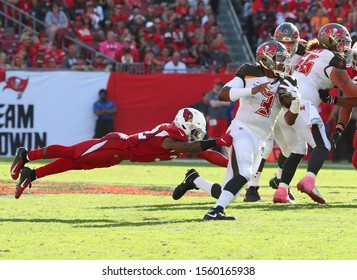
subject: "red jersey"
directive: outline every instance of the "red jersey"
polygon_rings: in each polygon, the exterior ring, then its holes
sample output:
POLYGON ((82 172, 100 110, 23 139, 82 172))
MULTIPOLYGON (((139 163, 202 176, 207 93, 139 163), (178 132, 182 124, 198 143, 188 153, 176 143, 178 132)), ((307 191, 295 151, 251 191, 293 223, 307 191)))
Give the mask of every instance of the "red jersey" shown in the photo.
POLYGON ((174 159, 183 155, 182 153, 179 153, 173 150, 167 150, 162 147, 162 141, 167 137, 169 137, 179 141, 185 142, 189 141, 187 136, 182 129, 170 124, 162 124, 157 126, 150 131, 142 132, 128 136, 125 147, 128 151, 128 159, 133 162, 144 162, 165 161, 174 159))
POLYGON ((352 79, 357 76, 357 71, 354 69, 353 69, 351 65, 347 65, 347 68, 346 69, 348 74, 351 78, 352 79))

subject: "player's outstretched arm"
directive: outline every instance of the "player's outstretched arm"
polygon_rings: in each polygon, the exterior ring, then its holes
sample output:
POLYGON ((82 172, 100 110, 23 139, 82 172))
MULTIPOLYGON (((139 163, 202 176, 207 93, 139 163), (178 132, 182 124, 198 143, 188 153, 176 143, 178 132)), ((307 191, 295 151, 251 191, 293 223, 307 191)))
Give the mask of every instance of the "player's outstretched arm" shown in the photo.
POLYGON ((227 167, 228 163, 228 158, 226 157, 222 154, 216 151, 212 150, 207 150, 198 154, 197 157, 204 159, 213 164, 219 166, 223 167, 227 167))
POLYGON ((229 134, 225 134, 221 136, 216 138, 217 139, 205 140, 200 141, 186 142, 178 141, 170 137, 165 138, 162 142, 162 145, 164 149, 169 150, 173 150, 177 151, 175 152, 196 154, 216 146, 225 146, 229 147, 232 143, 232 138, 229 134))

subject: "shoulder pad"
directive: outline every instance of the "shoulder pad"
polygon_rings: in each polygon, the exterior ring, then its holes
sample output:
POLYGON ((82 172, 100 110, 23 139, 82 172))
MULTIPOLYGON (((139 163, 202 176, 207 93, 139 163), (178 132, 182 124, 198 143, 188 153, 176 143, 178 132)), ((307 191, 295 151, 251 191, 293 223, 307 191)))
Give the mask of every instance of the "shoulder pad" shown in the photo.
POLYGON ((297 55, 302 56, 306 53, 306 45, 299 43, 298 46, 298 48, 296 52, 297 55))
POLYGON ((244 64, 240 66, 235 73, 235 76, 240 77, 243 81, 246 76, 262 77, 265 76, 265 75, 261 68, 257 66, 249 64, 244 64))
POLYGON ((334 57, 330 60, 329 65, 335 67, 339 69, 346 69, 346 64, 347 64, 345 59, 341 54, 335 53, 334 52, 334 57))

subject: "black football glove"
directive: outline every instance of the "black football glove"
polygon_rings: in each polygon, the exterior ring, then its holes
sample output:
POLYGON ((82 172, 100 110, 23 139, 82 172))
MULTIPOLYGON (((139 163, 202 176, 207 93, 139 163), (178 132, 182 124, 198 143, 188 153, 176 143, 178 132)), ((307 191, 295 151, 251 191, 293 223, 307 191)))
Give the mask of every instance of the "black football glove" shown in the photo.
POLYGON ((338 128, 336 128, 336 129, 333 133, 330 139, 330 141, 331 145, 334 150, 337 148, 337 145, 341 137, 342 133, 342 129, 338 128))
POLYGON ((338 98, 336 97, 330 96, 329 93, 329 89, 324 89, 326 90, 321 89, 317 92, 319 92, 319 96, 322 102, 329 104, 336 104, 338 98))

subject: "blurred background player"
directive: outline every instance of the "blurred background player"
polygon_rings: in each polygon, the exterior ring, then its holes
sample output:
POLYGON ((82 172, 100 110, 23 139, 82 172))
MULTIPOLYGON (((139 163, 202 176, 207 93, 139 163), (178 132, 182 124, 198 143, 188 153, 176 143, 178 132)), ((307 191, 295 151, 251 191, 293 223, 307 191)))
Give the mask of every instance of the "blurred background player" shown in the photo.
MULTIPOLYGON (((323 204, 325 200, 315 185, 315 180, 317 175, 323 164, 332 145, 336 144, 336 138, 333 134, 330 145, 326 135, 324 124, 318 112, 317 108, 320 102, 319 93, 319 89, 330 89, 336 86, 341 89, 344 94, 348 96, 357 96, 357 87, 353 83, 346 70, 346 56, 349 52, 351 47, 351 38, 349 32, 344 26, 334 23, 330 23, 321 28, 316 39, 309 41, 306 49, 306 53, 300 60, 294 70, 293 75, 298 81, 299 91, 301 94, 301 111, 294 125, 290 126, 285 126, 281 121, 280 123, 284 136, 291 149, 291 153, 284 163, 281 180, 273 199, 274 203, 289 203, 291 199, 284 199, 284 193, 286 192, 299 164, 304 156, 307 152, 307 144, 309 144, 312 150, 309 156, 306 175, 298 182, 297 186, 298 190, 307 194, 316 202, 323 204)), ((342 129, 348 122, 351 110, 345 110, 345 108, 341 108, 340 113, 340 119, 335 130, 342 129)))
POLYGON ((181 156, 185 153, 190 153, 203 155, 201 157, 215 164, 223 166, 227 166, 227 159, 219 153, 214 151, 207 150, 215 146, 230 146, 233 138, 229 135, 225 134, 215 139, 208 140, 204 140, 206 123, 204 116, 197 110, 190 108, 180 109, 171 124, 167 123, 160 124, 150 131, 146 131, 131 135, 115 132, 110 133, 99 139, 92 139, 71 146, 53 145, 29 151, 22 147, 18 148, 10 171, 11 175, 15 181, 22 172, 19 181, 16 187, 15 198, 19 198, 23 192, 27 187, 31 187, 31 182, 49 175, 56 174, 72 170, 77 170, 110 167, 120 163, 124 160, 129 160, 132 162, 150 162, 171 160, 181 156), (31 169, 23 165, 30 161, 39 160, 41 159, 55 159, 54 161, 36 169, 31 169))

